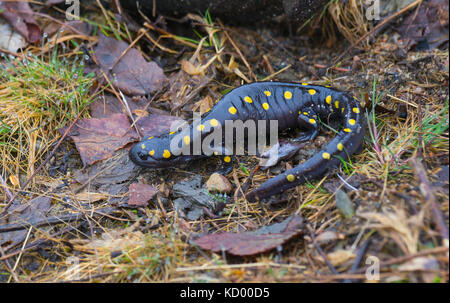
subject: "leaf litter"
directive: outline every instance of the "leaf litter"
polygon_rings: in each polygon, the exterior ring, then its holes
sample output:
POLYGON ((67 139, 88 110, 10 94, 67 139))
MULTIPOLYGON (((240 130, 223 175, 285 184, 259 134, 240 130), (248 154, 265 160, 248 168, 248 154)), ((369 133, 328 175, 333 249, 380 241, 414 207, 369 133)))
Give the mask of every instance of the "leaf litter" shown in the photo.
MULTIPOLYGON (((201 262, 205 263, 214 262, 223 251, 240 256, 251 256, 267 266, 268 262, 263 252, 272 250, 285 244, 287 240, 303 233, 303 219, 298 215, 289 215, 295 211, 296 203, 301 203, 302 207, 297 210, 315 224, 318 237, 326 246, 326 258, 335 266, 346 271, 355 256, 354 248, 348 249, 346 245, 348 241, 361 233, 360 227, 365 223, 378 233, 364 235, 381 244, 373 247, 374 253, 379 253, 383 257, 404 253, 409 257, 422 252, 422 239, 418 235, 421 230, 424 238, 428 239, 433 232, 427 224, 422 218, 428 214, 413 217, 397 212, 396 208, 403 206, 403 201, 391 200, 393 188, 388 188, 385 195, 380 198, 379 191, 367 190, 370 185, 366 178, 356 180, 365 186, 355 186, 359 190, 346 194, 348 200, 358 199, 355 209, 355 215, 345 223, 339 215, 338 208, 332 203, 325 203, 336 190, 342 186, 342 180, 329 176, 332 185, 326 187, 328 194, 314 183, 296 189, 290 202, 280 209, 247 203, 236 196, 224 198, 219 196, 211 197, 202 186, 201 178, 178 181, 193 173, 177 169, 177 176, 170 177, 148 172, 144 174, 127 159, 126 140, 130 143, 140 137, 135 132, 135 137, 115 143, 102 154, 97 145, 87 145, 86 167, 75 171, 75 180, 79 189, 70 182, 69 187, 76 190, 79 200, 93 201, 97 204, 106 201, 116 204, 130 202, 130 185, 137 180, 138 184, 147 185, 142 192, 142 199, 136 199, 143 205, 156 189, 151 184, 163 182, 160 189, 166 199, 178 201, 173 210, 170 203, 164 205, 169 209, 163 210, 140 206, 136 214, 124 211, 122 215, 134 222, 139 215, 158 229, 156 233, 148 233, 144 237, 151 237, 151 245, 146 241, 142 241, 143 234, 134 230, 143 230, 139 218, 132 229, 115 229, 103 228, 102 239, 117 230, 126 232, 117 236, 117 242, 107 240, 101 243, 84 247, 78 246, 76 237, 72 242, 79 251, 94 251, 100 247, 106 247, 100 254, 103 269, 111 270, 111 277, 119 277, 121 281, 129 279, 120 273, 125 269, 133 270, 132 264, 146 264, 149 259, 155 271, 139 277, 145 280, 150 276, 157 280, 167 280, 181 275, 167 269, 167 259, 173 265, 183 266, 187 263, 201 262), (196 250, 179 239, 192 236, 192 232, 203 235, 195 240, 203 239, 205 245, 204 250, 216 251, 219 255, 212 255, 212 260, 194 255, 196 250), (279 218, 287 218, 283 222, 257 229, 267 219, 266 215, 279 218), (114 264, 108 262, 111 256, 117 256, 114 246, 119 247, 120 251, 127 254, 126 258, 117 258, 114 264), (371 205, 378 203, 377 199, 383 199, 385 207, 381 213, 371 205), (203 216, 209 211, 220 215, 213 219, 203 216), (189 194, 199 196, 201 201, 189 201, 189 194), (246 226, 256 228, 254 232, 242 231, 246 226), (225 212, 216 210, 221 204, 225 206, 225 212), (182 215, 194 210, 191 218, 182 215), (95 194, 92 199, 88 198, 91 193, 95 194), (289 230, 290 224, 297 226, 289 230), (120 238, 126 245, 121 246, 120 238), (185 185, 180 190, 179 183, 185 185), (391 252, 386 253, 388 245, 391 252), (178 227, 171 229, 172 224, 178 227), (145 257, 141 254, 144 249, 145 257), (176 184, 170 189, 172 183, 176 184), (219 204, 214 203, 219 200, 219 204)), ((196 107, 206 111, 211 103, 219 99, 223 91, 241 84, 237 81, 227 81, 237 74, 227 71, 223 73, 224 57, 218 56, 210 49, 198 51, 194 60, 179 59, 178 63, 189 62, 179 72, 169 75, 170 90, 166 91, 163 87, 165 80, 162 71, 157 69, 155 78, 141 79, 146 76, 139 68, 134 69, 128 78, 125 70, 132 68, 130 61, 116 69, 131 50, 137 50, 132 55, 140 56, 139 50, 122 41, 116 42, 100 35, 99 40, 103 40, 102 49, 97 46, 94 58, 98 59, 97 73, 105 72, 112 88, 104 96, 113 100, 109 105, 102 100, 90 107, 92 118, 97 119, 109 119, 115 115, 122 114, 128 121, 128 128, 133 130, 135 121, 141 136, 147 132, 162 133, 166 132, 165 115, 170 120, 168 113, 175 113, 181 116, 196 107), (113 59, 108 56, 106 44, 116 48, 113 59), (139 121, 149 119, 148 126, 139 126, 139 121), (216 86, 211 79, 216 79, 220 84, 216 86), (117 91, 125 93, 123 99, 117 91), (154 84, 146 86, 141 83, 154 84)), ((281 268, 289 273, 286 281, 298 281, 298 277, 306 277, 288 266, 302 263, 301 268, 321 266, 325 260, 314 262, 322 257, 308 244, 309 239, 305 236, 305 240, 293 244, 292 250, 281 250, 292 263, 281 268)), ((355 163, 348 163, 349 169, 355 169, 364 176, 375 176, 375 183, 381 175, 377 169, 378 162, 372 158, 371 145, 367 144, 368 149, 360 156, 355 156, 355 163)), ((350 83, 336 70, 328 75, 326 81, 335 82, 343 88, 347 86, 364 91, 364 82, 369 79, 359 75, 360 69, 355 65, 355 75, 349 78, 350 83)), ((249 43, 242 39, 241 33, 229 32, 229 35, 238 40, 238 44, 244 55, 251 57, 260 46, 253 41, 249 43)), ((375 69, 370 49, 363 54, 359 54, 360 59, 367 63, 366 67, 380 77, 385 74, 384 65, 377 62, 375 69)), ((412 277, 410 273, 426 269, 440 270, 430 261, 420 260, 404 268, 405 277, 412 277)), ((267 70, 271 70, 277 59, 269 54, 268 59, 257 62, 252 58, 251 65, 259 73, 267 75, 267 70)), ((443 76, 438 82, 433 75, 420 79, 420 74, 413 81, 409 78, 404 82, 416 87, 422 82, 440 83, 448 80, 448 72, 445 76, 445 68, 440 68, 443 76)), ((402 88, 389 92, 409 104, 416 104, 415 93, 402 88)), ((237 190, 248 180, 249 174, 235 169, 227 178, 233 178, 237 190)), ((86 277, 97 273, 99 262, 98 255, 92 258, 86 255, 86 277)), ((432 163, 444 155, 448 155, 448 150, 442 150, 438 143, 428 150, 432 163)), ((304 273, 312 280, 319 281, 327 276, 316 273, 327 271, 326 267, 312 273, 308 268, 304 273)), ((216 267, 224 270, 216 271, 222 280, 229 281, 228 275, 232 267, 225 264, 216 267)), ((376 42, 375 52, 379 52, 386 45, 393 45, 391 41, 386 41, 382 35, 376 42)), ((252 174, 254 186, 268 177, 258 172, 252 174)), ((448 57, 437 51, 433 56, 440 62, 448 62, 448 57)), ((242 277, 254 277, 252 270, 241 269, 242 277)), ((391 129, 387 127, 381 129, 381 134, 395 142, 391 135, 385 135, 391 129)), ((254 71, 246 71, 244 67, 239 73, 241 80, 247 74, 251 75, 254 71)), ((420 54, 413 54, 411 58, 408 54, 403 59, 414 62, 420 54)), ((318 56, 307 55, 306 59, 321 62, 322 58, 318 56)), ((384 107, 391 111, 392 100, 383 100, 384 107)), ((417 107, 409 108, 409 119, 415 119, 415 111, 417 107)), ((423 86, 422 90, 434 95, 439 91, 423 86)), ((304 72, 296 69, 296 81, 300 81, 304 72)), ((252 167, 252 161, 241 162, 241 167, 252 167)), ((389 121, 385 113, 380 113, 381 122, 389 121)), ((190 281, 196 281, 190 274, 180 276, 190 281)), ((278 43, 283 46, 294 47, 281 39, 278 43)), ((55 194, 66 200, 68 192, 55 194)), ((304 78, 322 84, 329 84, 317 79, 304 78)), ((85 243, 96 241, 96 237, 92 235, 85 243)), ((76 136, 79 129, 71 130, 71 136, 76 136)), ((412 188, 411 196, 415 199, 419 199, 412 188)), ((110 131, 117 131, 117 126, 111 126, 110 131)), ((441 205, 448 210, 448 202, 441 205)), ((270 281, 284 279, 271 277, 270 281)), ((289 55, 283 54, 288 63, 289 55)), ((230 47, 231 52, 226 54, 236 55, 230 47)), ((386 182, 387 187, 393 186, 390 182, 386 182)), ((242 62, 238 64, 231 60, 237 68, 242 62)), ((205 175, 204 169, 198 173, 205 175)), ((270 169, 267 174, 276 172, 270 169)), ((356 240, 354 247, 359 246, 356 240)), ((60 275, 58 280, 65 279, 60 275)), ((151 70, 150 63, 147 68, 151 70)), ((253 39, 258 39, 256 34, 253 39)), ((292 68, 287 71, 292 73, 292 68)), ((284 79, 281 74, 279 79, 284 79)), ((285 165, 290 167, 290 162, 285 165)), ((268 46, 262 45, 263 49, 268 46)))
POLYGON ((227 252, 233 255, 240 256, 246 256, 261 253, 276 248, 292 238, 301 234, 304 232, 304 221, 299 215, 293 215, 281 222, 262 227, 254 231, 235 233, 232 232, 218 233, 203 236, 191 241, 196 245, 203 249, 215 252, 227 252))

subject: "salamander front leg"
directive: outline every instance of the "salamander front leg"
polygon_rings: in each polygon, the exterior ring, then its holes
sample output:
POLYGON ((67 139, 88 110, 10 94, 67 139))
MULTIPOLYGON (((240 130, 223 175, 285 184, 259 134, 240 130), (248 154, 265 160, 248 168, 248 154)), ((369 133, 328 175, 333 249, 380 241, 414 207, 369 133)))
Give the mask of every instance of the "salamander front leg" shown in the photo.
POLYGON ((213 154, 218 157, 221 161, 221 168, 216 172, 223 175, 227 175, 228 174, 232 171, 233 167, 234 159, 235 157, 229 152, 228 151, 225 147, 222 147, 218 148, 213 148, 214 152, 213 154))
POLYGON ((298 120, 298 124, 300 128, 306 129, 308 131, 302 132, 301 132, 299 136, 292 141, 299 142, 303 142, 312 140, 317 136, 319 128, 318 124, 317 116, 315 112, 311 109, 306 109, 299 112, 298 120))

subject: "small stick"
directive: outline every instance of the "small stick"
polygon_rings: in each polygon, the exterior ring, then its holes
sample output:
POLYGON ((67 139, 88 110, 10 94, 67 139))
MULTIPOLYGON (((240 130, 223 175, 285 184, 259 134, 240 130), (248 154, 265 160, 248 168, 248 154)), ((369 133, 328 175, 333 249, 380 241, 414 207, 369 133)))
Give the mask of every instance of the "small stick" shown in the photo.
POLYGON ((56 237, 71 231, 71 230, 75 229, 74 227, 70 226, 68 227, 63 229, 54 234, 50 235, 49 239, 38 239, 20 249, 18 249, 2 257, 0 257, 0 261, 5 260, 29 250, 32 250, 36 248, 45 243, 53 241, 52 239, 56 238, 56 237))
POLYGON ((414 169, 416 175, 419 180, 420 184, 419 188, 426 201, 430 204, 434 220, 439 230, 444 241, 444 245, 448 246, 449 242, 449 233, 447 225, 438 204, 437 204, 433 189, 431 185, 427 176, 426 170, 421 161, 416 158, 414 158, 409 161, 414 169))
POLYGON ((11 199, 13 196, 2 176, 0 174, 0 181, 1 183, 4 188, 5 192, 9 199, 11 199))
POLYGON ((257 78, 253 71, 251 67, 242 53, 238 47, 232 39, 228 33, 226 28, 225 28, 223 24, 219 19, 218 22, 223 30, 225 35, 232 45, 239 55, 245 65, 249 71, 250 74, 254 81, 257 81, 257 78))
MULTIPOLYGON (((367 249, 368 248, 370 243, 370 239, 366 240, 366 242, 365 240, 358 251, 357 255, 353 264, 349 272, 347 273, 350 275, 355 274, 358 269, 359 265, 361 262, 366 253, 367 249)), ((350 283, 354 282, 350 279, 347 279, 342 282, 346 283, 350 283)))
POLYGON ((142 30, 138 37, 133 41, 128 46, 114 62, 109 69, 111 72, 114 68, 122 58, 122 57, 126 55, 126 54, 142 37, 143 36, 148 32, 148 29, 144 29, 146 30, 142 30))
POLYGON ((307 224, 307 228, 310 234, 312 240, 317 250, 324 260, 326 264, 332 272, 333 274, 338 275, 339 275, 339 273, 336 269, 331 263, 326 255, 317 242, 314 234, 314 230, 312 228, 309 224, 307 224))
POLYGON ((14 278, 15 282, 19 283, 20 282, 13 268, 9 262, 9 260, 5 258, 5 253, 2 246, 0 244, 0 251, 2 258, 8 269, 12 277, 14 278))
MULTIPOLYGON (((331 69, 341 72, 350 72, 351 70, 352 69, 348 69, 339 67, 333 67, 335 66, 331 67, 331 69)), ((327 67, 327 66, 320 64, 314 64, 315 67, 321 69, 326 69, 327 67)))
MULTIPOLYGON (((36 227, 58 224, 68 223, 79 220, 83 217, 83 213, 78 213, 74 214, 70 214, 59 216, 54 216, 40 220, 28 222, 19 223, 7 224, 0 226, 0 233, 2 233, 20 230, 28 228, 29 226, 36 227)), ((97 210, 94 210, 92 216, 105 216, 115 211, 115 207, 109 207, 97 210)))

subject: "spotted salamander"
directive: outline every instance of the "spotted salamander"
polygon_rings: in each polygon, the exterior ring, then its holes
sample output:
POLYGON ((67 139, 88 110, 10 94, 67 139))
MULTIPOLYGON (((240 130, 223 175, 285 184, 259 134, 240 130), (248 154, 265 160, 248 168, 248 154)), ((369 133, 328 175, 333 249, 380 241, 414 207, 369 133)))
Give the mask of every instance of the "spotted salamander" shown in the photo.
MULTIPOLYGON (((325 174, 329 169, 338 166, 342 159, 346 159, 361 148, 365 132, 364 118, 359 102, 347 93, 327 87, 312 85, 305 83, 257 82, 238 87, 227 94, 211 109, 202 118, 200 124, 190 126, 181 137, 181 145, 190 148, 195 138, 203 138, 214 130, 214 128, 224 124, 226 120, 258 121, 278 120, 278 126, 279 130, 298 128, 305 130, 295 139, 300 142, 314 139, 318 132, 320 121, 326 122, 336 118, 342 120, 343 127, 332 140, 322 150, 306 161, 291 169, 268 180, 259 187, 246 195, 247 200, 253 201, 257 198, 261 199, 274 195, 301 184, 308 180, 319 178, 325 174)), ((160 168, 169 167, 200 158, 206 155, 173 155, 170 146, 171 137, 180 134, 174 132, 158 137, 148 137, 133 147, 130 151, 130 157, 133 162, 138 165, 151 168, 160 168)), ((224 160, 230 162, 231 158, 228 154, 224 160)))

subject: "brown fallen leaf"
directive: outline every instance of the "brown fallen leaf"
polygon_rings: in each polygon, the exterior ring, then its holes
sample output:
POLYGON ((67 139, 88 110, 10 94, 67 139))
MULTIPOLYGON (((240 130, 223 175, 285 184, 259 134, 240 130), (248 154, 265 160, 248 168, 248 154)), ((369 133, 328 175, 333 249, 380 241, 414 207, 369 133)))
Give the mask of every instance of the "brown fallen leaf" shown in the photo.
POLYGON ((92 192, 84 191, 86 192, 82 192, 75 195, 75 198, 80 201, 84 201, 92 203, 95 202, 102 200, 106 200, 108 197, 107 195, 102 193, 92 192))
POLYGON ((158 191, 157 188, 154 187, 150 185, 145 184, 133 183, 134 184, 130 184, 129 193, 129 200, 128 204, 130 205, 139 206, 147 206, 148 203, 154 196, 158 191))
POLYGON ((437 48, 446 44, 448 44, 449 38, 448 28, 449 20, 449 0, 431 0, 426 2, 425 2, 419 7, 418 11, 410 14, 399 27, 398 30, 405 41, 405 46, 409 49, 413 48, 422 44, 431 48, 437 48))
POLYGON ((7 21, 10 25, 16 29, 20 34, 26 38, 28 42, 33 43, 38 42, 41 38, 41 31, 37 23, 33 17, 33 12, 30 7, 28 2, 24 1, 22 2, 16 1, 12 2, 4 1, 0 1, 0 17, 7 21))
MULTIPOLYGON (((107 158, 113 155, 114 151, 119 149, 138 138, 136 131, 131 126, 126 115, 122 114, 115 114, 105 118, 100 119, 94 118, 86 119, 82 119, 77 122, 69 135, 74 140, 77 150, 78 150, 84 165, 91 165, 96 162, 107 158)), ((60 129, 60 133, 65 133, 65 128, 60 129)))
POLYGON ((303 233, 304 222, 301 216, 296 215, 292 215, 280 223, 276 223, 271 225, 262 227, 256 231, 237 233, 228 232, 215 234, 206 235, 194 240, 193 243, 203 249, 218 252, 224 251, 237 256, 246 256, 261 253, 275 248, 278 246, 283 244, 292 238, 303 233))
MULTIPOLYGON (((147 62, 143 57, 139 51, 134 48, 128 49, 129 45, 123 41, 119 41, 100 34, 98 43, 95 50, 95 56, 103 72, 107 73, 109 78, 113 83, 113 85, 125 94, 131 96, 136 96, 150 94, 162 88, 167 78, 164 74, 162 69, 154 62, 147 62)), ((97 70, 95 70, 100 73, 102 71, 97 70)))
POLYGON ((203 71, 197 66, 196 66, 189 61, 185 60, 182 60, 181 63, 181 67, 183 71, 190 75, 199 75, 203 73, 203 71))
POLYGON ((27 45, 26 39, 16 31, 7 23, 1 18, 0 19, 0 48, 14 53, 20 50, 20 49, 24 49, 27 45))
MULTIPOLYGON (((120 100, 115 96, 111 94, 105 94, 100 96, 93 102, 89 106, 91 117, 96 118, 104 118, 114 114, 120 113, 125 114, 130 114, 128 110, 121 100, 120 100)), ((125 97, 125 99, 130 111, 133 113, 137 110, 144 110, 148 102, 147 98, 141 97, 135 98, 125 97)))
MULTIPOLYGON (((128 106, 130 111, 137 116, 135 119, 137 128, 142 136, 159 136, 168 133, 173 125, 180 125, 185 121, 179 117, 156 113, 157 114, 149 114, 146 109, 149 101, 144 97, 137 97, 133 98, 125 97, 128 106)), ((113 95, 107 94, 96 99, 89 107, 92 118, 103 118, 119 113, 128 114, 128 109, 113 95)))
POLYGON ((355 258, 356 256, 354 252, 350 250, 339 249, 335 251, 327 254, 327 257, 333 266, 339 266, 355 258))
MULTIPOLYGON (((0 226, 8 224, 33 224, 33 222, 42 221, 45 217, 51 205, 51 198, 47 197, 38 197, 29 201, 25 204, 22 204, 14 202, 8 211, 8 215, 6 218, 0 219, 0 226)), ((2 233, 0 233, 0 245, 8 249, 19 244, 24 241, 28 232, 28 228, 25 229, 2 233)))
POLYGON ((167 133, 179 126, 181 126, 185 121, 179 117, 166 115, 153 114, 149 114, 148 116, 141 117, 136 123, 140 133, 144 136, 159 136, 167 133))
POLYGON ((211 96, 207 95, 207 96, 201 99, 200 101, 196 102, 192 108, 192 110, 193 112, 198 110, 201 115, 202 115, 207 112, 214 106, 214 102, 211 96))

